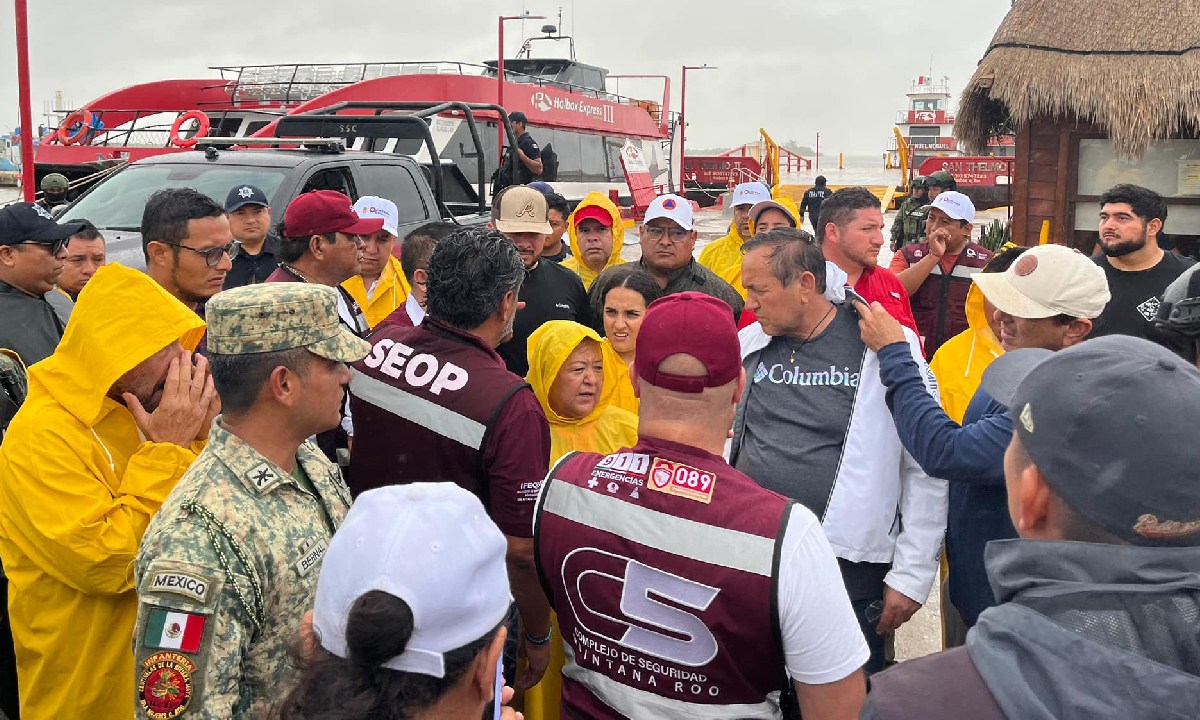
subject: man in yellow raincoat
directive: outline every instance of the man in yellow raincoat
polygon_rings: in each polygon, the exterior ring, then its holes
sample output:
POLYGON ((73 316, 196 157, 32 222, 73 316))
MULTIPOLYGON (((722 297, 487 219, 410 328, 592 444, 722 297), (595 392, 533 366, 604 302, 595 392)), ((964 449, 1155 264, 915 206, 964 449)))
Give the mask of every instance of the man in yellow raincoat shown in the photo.
MULTIPOLYGON (((637 443, 638 417, 612 403, 619 372, 628 372, 616 353, 602 351, 600 336, 590 328, 570 321, 555 320, 545 323, 529 337, 530 372, 527 378, 547 417, 551 435, 551 465, 569 452, 578 451, 608 454, 637 443)), ((531 720, 558 720, 561 699, 561 668, 566 663, 556 623, 553 631, 554 643, 550 663, 541 682, 525 694, 525 716, 531 720)))
POLYGON ((354 210, 361 219, 383 218, 384 223, 381 229, 364 237, 361 267, 361 272, 342 283, 342 287, 352 296, 362 309, 369 327, 373 328, 396 309, 404 305, 411 290, 400 261, 393 253, 400 220, 395 202, 376 196, 363 196, 354 205, 354 210))
POLYGON ((568 220, 568 232, 572 255, 563 260, 561 264, 579 275, 586 290, 590 288, 591 284, 604 269, 625 263, 620 254, 624 241, 624 228, 619 210, 605 194, 598 192, 591 192, 582 199, 568 220))
POLYGON ((172 488, 193 461, 219 405, 205 359, 190 356, 205 329, 205 322, 148 276, 116 264, 99 269, 80 295, 64 337, 53 355, 29 369, 29 396, 11 423, 0 450, 0 551, 10 583, 9 607, 17 660, 22 719, 27 720, 70 718, 130 718, 134 714, 132 633, 138 607, 132 571, 142 534, 172 488))
POLYGON ((703 248, 697 260, 731 285, 745 299, 746 291, 741 282, 742 245, 754 235, 752 222, 750 218, 750 209, 759 202, 772 200, 770 191, 762 182, 749 182, 739 184, 735 187, 732 196, 733 221, 727 235, 711 242, 703 248))

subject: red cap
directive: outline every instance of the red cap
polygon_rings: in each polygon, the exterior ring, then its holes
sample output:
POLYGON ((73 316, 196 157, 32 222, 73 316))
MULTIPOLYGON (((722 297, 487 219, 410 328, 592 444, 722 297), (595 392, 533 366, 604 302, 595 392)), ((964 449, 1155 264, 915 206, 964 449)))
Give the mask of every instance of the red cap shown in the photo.
POLYGON ((360 218, 353 208, 350 198, 339 192, 328 190, 319 190, 305 193, 294 199, 287 207, 284 216, 284 228, 288 237, 305 237, 335 232, 340 232, 353 235, 365 235, 379 231, 385 222, 383 218, 360 218))
POLYGON ((700 393, 706 388, 722 386, 736 380, 742 367, 739 341, 731 307, 723 301, 702 293, 689 291, 666 296, 655 301, 648 308, 637 338, 634 367, 637 375, 650 384, 668 390, 687 393, 700 393), (675 354, 686 354, 699 360, 707 370, 707 376, 681 376, 661 372, 658 368, 663 360, 675 354))
POLYGON ((576 228, 581 222, 588 219, 593 219, 598 221, 605 227, 611 227, 613 224, 613 219, 610 213, 605 209, 598 205, 591 205, 577 209, 574 214, 573 221, 576 228))

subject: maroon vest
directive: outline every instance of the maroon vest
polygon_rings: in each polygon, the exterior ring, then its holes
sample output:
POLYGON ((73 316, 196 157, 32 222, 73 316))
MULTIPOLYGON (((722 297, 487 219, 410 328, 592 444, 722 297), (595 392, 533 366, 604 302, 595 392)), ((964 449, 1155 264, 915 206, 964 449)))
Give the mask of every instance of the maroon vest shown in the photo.
MULTIPOLYGON (((925 338, 924 345, 926 356, 932 358, 937 348, 947 340, 968 328, 965 310, 965 302, 972 283, 971 277, 988 263, 995 253, 970 240, 959 254, 955 265, 949 274, 944 273, 940 265, 935 265, 929 276, 911 297, 911 306, 920 334, 925 338)), ((929 254, 929 245, 925 243, 905 245, 901 251, 910 267, 929 254)))
POLYGON ((498 355, 477 338, 428 318, 418 327, 383 326, 369 337, 373 348, 365 359, 352 365, 351 409, 356 431, 351 459, 349 486, 354 496, 376 487, 422 481, 452 481, 476 494, 489 507, 487 472, 482 456, 492 426, 507 400, 528 385, 506 369, 498 355))
POLYGON ((702 706, 706 718, 723 706, 754 706, 733 714, 766 718, 778 713, 778 698, 767 698, 787 684, 776 610, 779 545, 792 502, 761 487, 714 455, 674 443, 652 439, 607 456, 590 453, 570 454, 551 470, 534 525, 538 572, 557 613, 568 660, 563 672, 563 713, 565 717, 610 718, 639 717, 692 718, 702 706))

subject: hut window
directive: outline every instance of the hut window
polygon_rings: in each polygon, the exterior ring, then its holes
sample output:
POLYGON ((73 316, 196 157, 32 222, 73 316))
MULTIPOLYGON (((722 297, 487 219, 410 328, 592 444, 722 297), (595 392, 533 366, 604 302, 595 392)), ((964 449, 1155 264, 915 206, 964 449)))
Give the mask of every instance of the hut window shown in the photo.
POLYGON ((1072 199, 1072 213, 1074 217, 1074 229, 1095 234, 1098 226, 1099 196, 1114 185, 1125 183, 1137 184, 1159 192, 1167 200, 1169 213, 1165 231, 1172 235, 1200 236, 1200 139, 1172 139, 1152 142, 1142 157, 1136 159, 1119 156, 1107 138, 1078 138, 1077 155, 1077 178, 1072 199))

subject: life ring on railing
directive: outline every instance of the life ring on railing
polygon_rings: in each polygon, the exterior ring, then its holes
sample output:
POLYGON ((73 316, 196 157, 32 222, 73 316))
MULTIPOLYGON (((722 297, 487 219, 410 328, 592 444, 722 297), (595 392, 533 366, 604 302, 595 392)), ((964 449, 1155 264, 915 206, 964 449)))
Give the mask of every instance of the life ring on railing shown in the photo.
POLYGON ((90 129, 89 123, 93 114, 86 108, 81 108, 67 115, 57 130, 57 136, 60 143, 67 146, 76 144, 86 136, 90 129), (73 133, 71 129, 75 126, 79 126, 73 133))
POLYGON ((193 110, 181 114, 174 123, 170 131, 170 143, 178 147, 186 148, 195 146, 198 140, 206 136, 210 128, 210 120, 206 114, 197 110, 193 110), (191 137, 183 138, 179 134, 184 123, 189 120, 196 120, 198 124, 197 130, 191 137))

